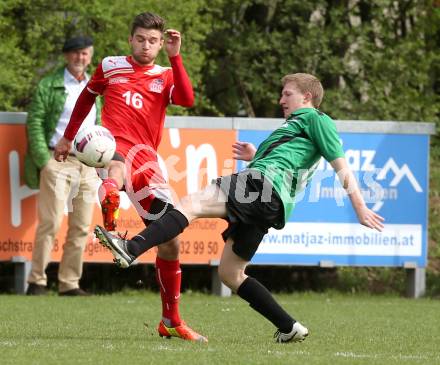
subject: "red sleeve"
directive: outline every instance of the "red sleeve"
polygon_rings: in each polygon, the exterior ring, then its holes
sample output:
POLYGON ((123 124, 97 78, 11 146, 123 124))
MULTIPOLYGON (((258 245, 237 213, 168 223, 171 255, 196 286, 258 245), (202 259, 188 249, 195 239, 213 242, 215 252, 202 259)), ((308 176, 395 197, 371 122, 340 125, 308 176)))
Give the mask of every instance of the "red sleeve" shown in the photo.
POLYGON ((102 94, 106 85, 106 80, 103 74, 102 64, 99 64, 93 75, 86 86, 81 93, 77 100, 68 124, 64 133, 65 138, 71 141, 74 139, 84 120, 89 113, 93 105, 98 94, 102 94))
POLYGON ((89 113, 95 101, 97 94, 94 94, 89 91, 87 85, 81 93, 77 100, 68 124, 64 133, 64 137, 69 140, 72 141, 75 137, 82 123, 89 113))
POLYGON ((89 81, 87 85, 87 87, 91 93, 98 94, 102 95, 106 86, 107 86, 107 79, 104 78, 103 68, 102 67, 102 63, 100 63, 89 81))
POLYGON ((192 85, 187 73, 182 62, 182 58, 179 53, 179 55, 170 58, 170 61, 173 73, 174 87, 172 91, 171 98, 173 104, 182 106, 187 107, 192 107, 194 103, 194 95, 192 85))

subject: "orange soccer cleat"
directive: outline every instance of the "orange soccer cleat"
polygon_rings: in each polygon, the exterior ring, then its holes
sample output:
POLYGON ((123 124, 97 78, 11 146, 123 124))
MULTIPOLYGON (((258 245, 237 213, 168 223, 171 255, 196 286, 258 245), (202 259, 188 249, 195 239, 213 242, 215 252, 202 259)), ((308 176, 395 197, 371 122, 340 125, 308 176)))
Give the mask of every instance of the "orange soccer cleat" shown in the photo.
POLYGON ((207 343, 208 339, 205 337, 192 330, 183 320, 180 325, 175 327, 167 327, 161 320, 157 329, 159 334, 159 336, 167 338, 176 337, 186 340, 198 342, 207 343))
POLYGON ((119 215, 119 209, 120 199, 119 190, 113 184, 104 182, 101 186, 101 189, 105 191, 104 197, 101 201, 101 207, 103 219, 104 228, 108 231, 116 231, 116 220, 119 215))

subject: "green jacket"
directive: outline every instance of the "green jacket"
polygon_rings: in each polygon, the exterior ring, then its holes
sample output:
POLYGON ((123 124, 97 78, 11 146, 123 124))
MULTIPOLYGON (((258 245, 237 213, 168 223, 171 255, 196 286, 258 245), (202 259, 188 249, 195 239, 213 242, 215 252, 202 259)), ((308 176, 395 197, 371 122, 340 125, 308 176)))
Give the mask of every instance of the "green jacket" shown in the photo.
MULTIPOLYGON (((49 142, 55 132, 56 127, 63 110, 67 96, 64 85, 64 67, 44 77, 39 83, 35 92, 28 114, 26 127, 28 144, 24 165, 24 179, 26 183, 30 188, 35 189, 39 188, 39 175, 40 171, 47 163, 50 158, 49 142)), ((97 115, 97 124, 100 124, 101 106, 101 101, 99 97, 96 99, 97 115)))

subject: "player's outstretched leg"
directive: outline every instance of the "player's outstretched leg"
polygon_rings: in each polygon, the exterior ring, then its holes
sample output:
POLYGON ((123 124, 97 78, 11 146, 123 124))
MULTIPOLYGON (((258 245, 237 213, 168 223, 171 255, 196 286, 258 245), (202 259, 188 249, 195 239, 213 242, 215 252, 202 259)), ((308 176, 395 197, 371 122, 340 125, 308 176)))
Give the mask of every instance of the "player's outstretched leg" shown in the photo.
POLYGON ((98 225, 93 229, 96 237, 102 245, 110 250, 114 257, 114 261, 118 266, 122 268, 126 268, 130 266, 130 264, 137 258, 129 252, 127 248, 127 243, 128 241, 120 237, 109 232, 104 228, 98 225))
POLYGON ((99 189, 99 196, 100 200, 103 219, 104 228, 108 231, 116 231, 116 219, 118 218, 119 212, 120 199, 119 190, 116 181, 113 179, 105 179, 99 189))

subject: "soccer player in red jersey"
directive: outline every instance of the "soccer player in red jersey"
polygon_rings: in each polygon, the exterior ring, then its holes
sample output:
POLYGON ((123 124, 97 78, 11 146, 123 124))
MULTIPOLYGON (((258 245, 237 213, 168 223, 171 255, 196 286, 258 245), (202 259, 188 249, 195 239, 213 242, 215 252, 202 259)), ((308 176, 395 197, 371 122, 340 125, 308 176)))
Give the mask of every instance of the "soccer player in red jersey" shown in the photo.
MULTIPOLYGON (((119 207, 119 190, 125 189, 146 225, 163 213, 173 208, 169 192, 163 188, 163 179, 158 167, 157 150, 162 137, 166 108, 170 103, 190 108, 194 101, 193 89, 180 55, 181 37, 178 31, 171 29, 164 31, 164 19, 154 14, 146 12, 136 16, 133 22, 129 41, 131 48, 131 56, 112 56, 104 58, 78 99, 63 138, 56 144, 54 155, 59 162, 65 160, 72 146, 72 141, 98 95, 104 95, 104 106, 102 112, 102 124, 111 131, 116 140, 116 153, 108 168, 108 178, 104 180, 98 192, 103 214, 104 225, 107 230, 114 231, 119 207), (154 63, 159 51, 164 45, 172 67, 160 67, 154 63)), ((156 262, 156 272, 162 298, 162 317, 158 329, 159 335, 163 337, 175 336, 188 340, 207 342, 206 338, 189 328, 179 316, 179 305, 181 276, 178 241, 174 239, 159 247, 156 262)))

